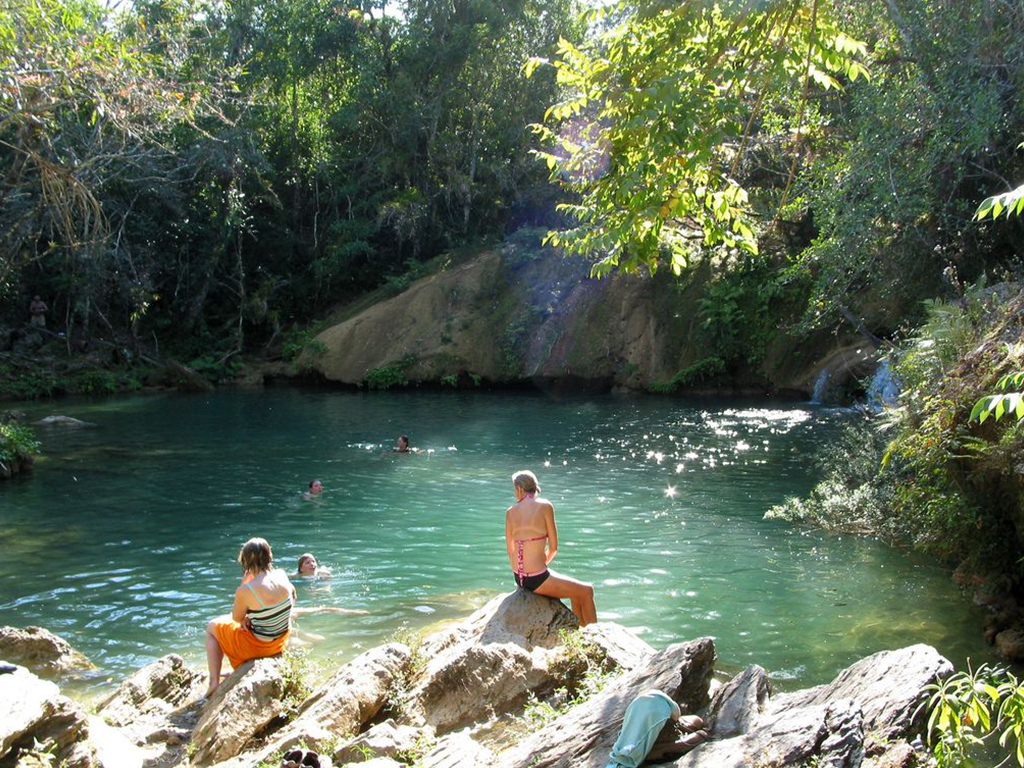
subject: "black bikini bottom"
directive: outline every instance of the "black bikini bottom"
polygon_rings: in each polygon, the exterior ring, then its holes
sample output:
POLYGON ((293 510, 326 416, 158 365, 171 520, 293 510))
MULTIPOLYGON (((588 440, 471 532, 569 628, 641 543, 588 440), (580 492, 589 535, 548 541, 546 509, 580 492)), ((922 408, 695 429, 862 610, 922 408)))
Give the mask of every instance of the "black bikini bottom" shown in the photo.
POLYGON ((536 575, 520 577, 518 574, 513 574, 517 585, 532 592, 534 591, 547 580, 550 575, 549 570, 546 570, 536 575))

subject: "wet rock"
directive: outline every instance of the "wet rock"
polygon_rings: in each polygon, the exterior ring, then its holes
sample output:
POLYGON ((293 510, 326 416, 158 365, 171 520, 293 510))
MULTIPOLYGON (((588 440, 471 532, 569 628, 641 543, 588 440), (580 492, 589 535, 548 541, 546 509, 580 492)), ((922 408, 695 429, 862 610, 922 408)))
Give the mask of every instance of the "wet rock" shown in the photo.
POLYGON ((652 688, 662 691, 678 702, 684 714, 693 713, 708 704, 708 690, 715 659, 714 644, 710 638, 702 638, 686 643, 673 645, 649 657, 641 666, 620 676, 597 695, 579 705, 502 754, 499 764, 502 768, 570 768, 600 768, 606 765, 610 750, 619 733, 626 707, 641 693, 652 688))
POLYGON ((284 700, 287 688, 280 659, 273 657, 246 661, 224 680, 207 703, 192 735, 193 753, 192 764, 204 765, 229 759, 241 753, 250 741, 286 712, 287 706, 284 700))
POLYGON ((40 627, 32 626, 22 629, 8 626, 0 627, 0 658, 25 666, 34 673, 46 676, 62 675, 95 668, 91 662, 62 638, 40 627))
POLYGON ((60 415, 52 415, 32 423, 37 426, 47 427, 78 428, 94 427, 98 425, 93 423, 84 421, 71 417, 60 415))
POLYGON ((994 641, 997 652, 1004 658, 1011 661, 1019 661, 1024 660, 1024 633, 1019 625, 1012 628, 999 631, 994 637, 994 641))
POLYGON ((761 666, 753 665, 734 677, 715 693, 705 718, 707 729, 714 739, 722 739, 729 738, 743 734, 750 730, 765 709, 770 695, 770 684, 765 670, 761 666))
MULTIPOLYGON (((52 754, 59 764, 68 768, 98 768, 102 765, 94 747, 90 742, 88 717, 77 705, 62 695, 54 683, 40 679, 23 667, 18 667, 14 672, 0 675, 0 763, 7 765, 27 765, 33 753, 38 754, 40 750, 52 754)), ((114 764, 109 764, 103 768, 114 768, 114 764)))
POLYGON ((880 652, 864 658, 847 668, 828 684, 776 697, 771 701, 770 710, 772 714, 828 703, 840 699, 853 699, 863 711, 864 729, 879 741, 894 740, 919 731, 924 713, 918 711, 918 706, 925 697, 923 690, 925 686, 953 673, 953 665, 930 646, 920 644, 897 650, 880 652))
POLYGON ((467 768, 471 766, 475 768, 493 768, 498 765, 498 758, 493 751, 479 744, 472 739, 466 730, 451 733, 443 738, 426 754, 416 762, 416 768, 467 768))
POLYGON ((521 590, 493 598, 465 621, 427 637, 420 652, 427 661, 406 701, 406 708, 416 722, 429 725, 440 735, 518 708, 525 703, 530 693, 554 688, 556 677, 549 669, 549 663, 559 655, 560 630, 577 628, 576 618, 562 603, 521 590), (486 690, 487 696, 466 694, 486 690))
POLYGON ((421 729, 406 725, 397 725, 392 718, 374 726, 360 736, 344 745, 335 751, 333 757, 335 763, 359 762, 366 755, 378 757, 392 757, 399 753, 412 753, 416 748, 423 733, 421 729))

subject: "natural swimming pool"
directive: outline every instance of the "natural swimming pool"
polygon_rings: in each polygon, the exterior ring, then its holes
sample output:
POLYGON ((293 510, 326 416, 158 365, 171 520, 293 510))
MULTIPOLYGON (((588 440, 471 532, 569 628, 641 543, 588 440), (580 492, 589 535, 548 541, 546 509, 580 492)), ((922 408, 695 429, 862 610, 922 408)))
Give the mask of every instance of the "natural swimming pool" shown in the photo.
POLYGON ((762 520, 765 509, 789 495, 805 493, 814 483, 813 452, 836 434, 847 412, 791 403, 605 396, 558 399, 538 393, 439 392, 381 393, 273 389, 56 401, 27 407, 33 419, 57 412, 96 423, 94 430, 39 430, 45 456, 32 477, 0 484, 0 624, 43 626, 67 638, 100 667, 79 689, 86 693, 166 653, 177 652, 201 667, 205 621, 228 610, 241 573, 234 559, 242 541, 257 534, 270 540, 278 563, 292 571, 299 554, 310 550, 336 574, 330 581, 297 583, 300 603, 365 609, 368 616, 313 615, 301 618, 302 630, 324 636, 312 653, 331 662, 350 658, 395 632, 465 615, 492 596, 514 586, 505 556, 503 512, 513 500, 510 477, 515 469, 533 468, 556 511, 561 544, 554 568, 595 584, 599 616, 638 630, 656 647, 702 635, 714 635, 723 668, 759 663, 785 688, 816 684, 868 653, 918 642, 932 643, 958 665, 991 658, 981 638, 979 615, 939 566, 874 542, 762 520), (403 431, 426 453, 396 456, 389 449, 403 431), (301 501, 300 494, 314 477, 326 487, 318 502, 301 501))

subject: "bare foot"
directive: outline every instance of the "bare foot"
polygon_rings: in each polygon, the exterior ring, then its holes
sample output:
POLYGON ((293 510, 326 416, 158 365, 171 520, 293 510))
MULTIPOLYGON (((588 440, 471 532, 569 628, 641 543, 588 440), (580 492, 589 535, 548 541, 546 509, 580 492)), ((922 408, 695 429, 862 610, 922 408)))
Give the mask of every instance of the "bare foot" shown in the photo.
POLYGON ((686 715, 679 718, 678 722, 681 728, 687 732, 691 732, 699 730, 703 728, 705 724, 701 717, 694 715, 686 715))
POLYGON ((685 737, 676 741, 674 746, 682 750, 687 750, 697 746, 707 740, 709 735, 706 730, 700 729, 689 734, 685 737))

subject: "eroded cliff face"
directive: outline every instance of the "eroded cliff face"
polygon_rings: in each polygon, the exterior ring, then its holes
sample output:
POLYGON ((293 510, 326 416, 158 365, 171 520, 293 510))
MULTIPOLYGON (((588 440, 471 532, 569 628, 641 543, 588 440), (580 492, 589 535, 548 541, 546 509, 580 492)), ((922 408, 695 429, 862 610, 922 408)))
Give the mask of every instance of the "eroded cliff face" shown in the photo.
MULTIPOLYGON (((646 390, 672 380, 675 373, 716 351, 701 347, 699 306, 709 275, 698 275, 683 288, 666 273, 652 277, 621 275, 599 280, 588 277, 589 264, 580 258, 562 256, 550 250, 540 253, 507 245, 414 282, 404 293, 380 302, 322 333, 301 362, 329 380, 350 385, 411 382, 512 384, 530 382, 542 386, 559 383, 589 388, 646 390)), ((804 338, 780 333, 759 356, 762 364, 737 372, 728 372, 700 384, 702 391, 790 392, 809 396, 824 361, 850 345, 850 336, 839 338, 827 332, 804 338)), ((848 375, 864 376, 874 362, 873 351, 860 344, 856 352, 866 365, 843 367, 848 375)))

